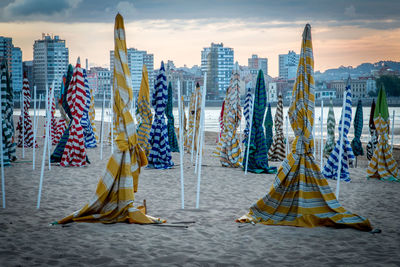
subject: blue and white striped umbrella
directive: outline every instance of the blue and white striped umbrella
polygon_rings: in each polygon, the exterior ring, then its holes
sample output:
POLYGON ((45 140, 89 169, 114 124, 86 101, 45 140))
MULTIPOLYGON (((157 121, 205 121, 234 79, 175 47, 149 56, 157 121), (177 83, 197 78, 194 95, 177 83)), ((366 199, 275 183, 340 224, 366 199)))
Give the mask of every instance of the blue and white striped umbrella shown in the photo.
POLYGON ((88 83, 86 71, 87 70, 83 69, 84 82, 84 86, 86 94, 86 99, 82 117, 80 121, 80 123, 83 128, 84 137, 85 145, 86 148, 94 148, 98 145, 97 144, 95 136, 91 122, 89 116, 89 111, 91 102, 91 98, 90 89, 88 83))
POLYGON ((355 158, 352 148, 347 136, 351 125, 352 115, 352 99, 350 81, 348 80, 346 88, 346 97, 345 108, 342 112, 341 118, 339 124, 339 138, 336 143, 335 147, 329 156, 327 161, 322 172, 325 178, 337 180, 337 174, 339 159, 340 139, 340 135, 342 131, 342 123, 343 111, 344 113, 344 128, 342 145, 343 151, 342 150, 341 167, 341 174, 340 179, 350 183, 349 170, 349 162, 354 160, 355 158))
POLYGON ((246 125, 244 131, 243 143, 247 142, 248 138, 249 131, 250 127, 250 114, 252 106, 252 99, 253 97, 251 92, 251 88, 248 88, 247 91, 243 112, 246 121, 246 125))
POLYGON ((161 62, 161 66, 158 75, 156 79, 155 88, 153 95, 152 103, 155 109, 154 119, 150 133, 149 142, 151 147, 150 152, 148 158, 148 168, 163 169, 171 168, 174 164, 171 159, 171 152, 168 139, 168 135, 167 126, 165 120, 165 111, 167 103, 168 97, 167 83, 166 78, 164 64, 165 63, 161 62))

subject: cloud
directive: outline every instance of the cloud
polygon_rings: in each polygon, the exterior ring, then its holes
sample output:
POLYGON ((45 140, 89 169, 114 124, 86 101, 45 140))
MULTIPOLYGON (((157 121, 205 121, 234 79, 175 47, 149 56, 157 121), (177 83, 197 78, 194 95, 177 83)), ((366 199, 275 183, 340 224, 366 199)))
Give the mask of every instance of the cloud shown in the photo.
POLYGON ((9 20, 13 21, 18 20, 24 21, 28 20, 39 20, 44 18, 51 19, 56 19, 56 16, 69 16, 71 15, 70 11, 78 6, 81 0, 61 0, 57 1, 51 0, 15 0, 10 2, 1 10, 2 20, 9 20))
POLYGON ((356 16, 355 15, 355 9, 354 5, 350 5, 350 6, 345 8, 345 15, 352 17, 356 16))

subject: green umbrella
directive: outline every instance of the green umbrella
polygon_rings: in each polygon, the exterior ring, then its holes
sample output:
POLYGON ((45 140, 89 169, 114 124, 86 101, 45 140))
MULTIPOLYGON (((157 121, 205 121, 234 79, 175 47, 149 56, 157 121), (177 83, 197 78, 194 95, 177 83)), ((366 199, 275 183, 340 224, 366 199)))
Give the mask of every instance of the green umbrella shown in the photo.
POLYGON ((171 152, 179 152, 179 148, 177 139, 174 126, 173 105, 173 95, 171 82, 169 82, 168 89, 168 98, 167 105, 165 110, 167 118, 168 140, 170 146, 171 152))
MULTIPOLYGON (((256 173, 276 173, 276 167, 269 167, 268 162, 268 158, 266 140, 262 126, 266 107, 266 92, 265 88, 264 75, 261 69, 258 73, 257 82, 256 84, 254 101, 252 110, 253 112, 252 124, 251 128, 250 143, 246 143, 246 146, 250 144, 249 150, 248 163, 247 167, 248 171, 256 173)), ((244 161, 243 166, 247 165, 246 164, 247 154, 247 148, 246 148, 244 157, 244 161)))

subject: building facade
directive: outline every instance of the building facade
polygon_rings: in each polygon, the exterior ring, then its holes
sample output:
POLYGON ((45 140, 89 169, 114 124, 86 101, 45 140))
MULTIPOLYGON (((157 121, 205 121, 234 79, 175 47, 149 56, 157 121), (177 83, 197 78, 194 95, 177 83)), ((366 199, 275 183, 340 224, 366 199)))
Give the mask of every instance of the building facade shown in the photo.
POLYGON ((33 47, 33 77, 34 85, 36 85, 38 94, 46 92, 46 84, 50 87, 54 80, 55 85, 55 95, 59 94, 61 87, 63 75, 67 72, 69 61, 69 52, 65 40, 61 40, 57 35, 53 38, 49 35, 43 35, 41 40, 35 40, 33 47))
POLYGON ((93 89, 93 92, 96 99, 103 99, 103 94, 105 94, 106 99, 110 99, 111 97, 111 71, 105 68, 99 67, 93 67, 88 71, 87 76, 89 87, 89 88, 93 89))
POLYGON ((33 97, 33 93, 32 95, 33 89, 33 62, 32 60, 30 61, 23 61, 22 65, 23 67, 23 73, 27 75, 27 77, 30 87, 32 97, 33 97))
POLYGON ((277 96, 278 98, 277 82, 269 82, 268 85, 267 99, 268 103, 276 103, 278 101, 277 96))
MULTIPOLYGON (((143 51, 133 48, 127 49, 128 64, 130 71, 132 79, 132 83, 133 91, 134 95, 138 95, 140 88, 141 81, 142 77, 142 71, 143 65, 146 65, 148 73, 150 91, 152 91, 154 87, 154 54, 148 54, 147 51, 143 51)), ((110 52, 110 62, 111 80, 113 76, 114 64, 114 52, 112 49, 110 52)))
POLYGON ((296 77, 297 69, 299 61, 300 55, 295 53, 294 51, 290 51, 286 54, 280 54, 279 57, 279 77, 285 79, 295 79, 296 77))
POLYGON ((266 75, 267 77, 268 73, 268 59, 266 58, 259 58, 258 55, 254 55, 254 53, 251 58, 248 58, 248 66, 251 73, 257 75, 258 71, 258 70, 262 70, 265 76, 266 75))
POLYGON ((202 74, 207 73, 207 97, 213 99, 217 99, 221 98, 225 96, 225 92, 229 85, 234 65, 234 51, 232 48, 224 47, 223 43, 217 44, 211 43, 211 47, 204 48, 201 52, 201 66, 202 74))
POLYGON ((21 49, 17 47, 13 47, 12 50, 12 72, 11 78, 13 91, 18 94, 22 91, 23 79, 23 74, 22 57, 22 53, 21 49))
MULTIPOLYGON (((352 99, 356 99, 368 97, 369 90, 376 90, 376 85, 375 81, 371 78, 367 79, 363 78, 358 78, 360 79, 351 79, 350 83, 352 95, 352 99)), ((347 81, 347 79, 343 80, 331 81, 331 88, 335 89, 337 98, 342 99, 343 99, 343 94, 346 87, 347 81)))
POLYGON ((12 50, 13 46, 12 42, 12 38, 0 36, 0 61, 1 61, 5 60, 7 63, 9 71, 10 73, 12 70, 12 50))

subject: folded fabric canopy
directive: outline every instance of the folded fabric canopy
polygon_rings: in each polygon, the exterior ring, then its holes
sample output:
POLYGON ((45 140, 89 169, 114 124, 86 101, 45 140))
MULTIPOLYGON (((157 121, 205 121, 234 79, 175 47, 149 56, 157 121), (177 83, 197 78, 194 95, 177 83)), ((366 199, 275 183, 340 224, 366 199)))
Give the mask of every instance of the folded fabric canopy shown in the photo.
POLYGON ((314 79, 313 74, 314 64, 311 37, 311 26, 307 24, 304 31, 296 82, 293 89, 291 105, 289 109, 289 119, 295 135, 295 139, 292 144, 292 150, 283 162, 279 169, 270 192, 253 205, 248 213, 237 220, 239 222, 252 222, 271 225, 280 225, 310 227, 320 226, 351 227, 361 230, 368 231, 372 229, 368 220, 360 216, 348 212, 340 205, 326 180, 321 173, 318 165, 313 157, 314 139, 312 132, 314 121, 314 79))

